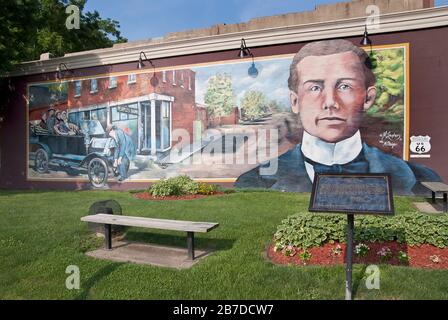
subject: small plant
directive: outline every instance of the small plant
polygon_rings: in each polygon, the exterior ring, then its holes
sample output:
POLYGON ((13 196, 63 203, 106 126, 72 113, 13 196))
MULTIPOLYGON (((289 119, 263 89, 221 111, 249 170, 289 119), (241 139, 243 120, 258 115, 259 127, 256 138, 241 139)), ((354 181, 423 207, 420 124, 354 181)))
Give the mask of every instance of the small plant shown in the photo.
POLYGON ((397 256, 398 260, 400 263, 401 264, 408 264, 410 260, 410 259, 409 255, 405 252, 401 251, 399 251, 397 256))
POLYGON ((440 256, 436 255, 431 255, 429 258, 432 262, 437 264, 441 262, 441 260, 440 256))
POLYGON ((161 179, 150 187, 148 191, 149 193, 155 197, 164 197, 169 196, 180 195, 181 191, 179 187, 175 185, 169 180, 161 179))
POLYGON ((284 248, 284 254, 289 257, 293 257, 297 252, 293 245, 289 245, 284 248))
POLYGON ((379 257, 381 262, 384 263, 389 261, 392 257, 392 251, 387 247, 382 247, 377 253, 377 254, 379 257))
POLYGON ((200 182, 199 184, 198 182, 198 187, 197 194, 206 195, 212 195, 216 193, 218 188, 217 187, 216 185, 204 183, 205 182, 200 182))
POLYGON ((181 175, 173 178, 166 179, 162 179, 152 185, 148 190, 150 194, 156 197, 176 196, 180 196, 188 194, 197 194, 198 190, 198 183, 194 181, 189 177, 185 175, 181 175))
POLYGON ((304 266, 305 265, 306 265, 310 260, 312 256, 312 254, 307 250, 305 250, 299 254, 299 256, 304 266))
POLYGON ((283 250, 284 246, 282 244, 278 243, 276 243, 274 247, 274 252, 277 252, 283 250))
POLYGON ((363 243, 359 243, 355 248, 355 254, 361 257, 363 257, 367 256, 367 255, 370 250, 369 246, 363 243))
POLYGON ((331 249, 331 255, 337 257, 335 256, 340 256, 342 253, 342 248, 338 243, 336 246, 331 249))

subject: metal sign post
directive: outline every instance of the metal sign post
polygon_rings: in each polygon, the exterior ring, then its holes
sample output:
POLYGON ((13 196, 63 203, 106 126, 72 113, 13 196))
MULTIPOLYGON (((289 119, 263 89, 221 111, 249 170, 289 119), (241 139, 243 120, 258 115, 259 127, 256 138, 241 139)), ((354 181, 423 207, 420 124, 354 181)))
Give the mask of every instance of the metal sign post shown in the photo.
POLYGON ((347 214, 346 266, 345 295, 345 300, 352 300, 353 296, 352 286, 353 258, 354 222, 354 214, 361 214, 394 215, 394 210, 392 188, 390 174, 384 174, 321 174, 316 172, 310 202, 309 211, 313 212, 334 213, 342 213, 347 214))
POLYGON ((353 250, 353 246, 354 224, 354 214, 347 214, 347 223, 348 227, 347 231, 346 254, 346 281, 345 300, 352 300, 352 280, 353 250))

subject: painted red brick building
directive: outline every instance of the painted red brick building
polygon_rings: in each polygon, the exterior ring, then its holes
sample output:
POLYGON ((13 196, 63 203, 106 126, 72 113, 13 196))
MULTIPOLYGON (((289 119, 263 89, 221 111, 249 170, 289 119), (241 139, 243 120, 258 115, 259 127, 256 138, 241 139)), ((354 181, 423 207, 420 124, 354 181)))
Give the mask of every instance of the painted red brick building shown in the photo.
MULTIPOLYGON (((149 70, 145 73, 132 73, 114 76, 101 76, 70 81, 67 85, 65 101, 50 104, 43 102, 42 106, 35 106, 29 115, 31 121, 40 119, 40 114, 45 111, 51 106, 61 111, 67 111, 70 122, 78 125, 82 120, 99 120, 105 129, 108 124, 115 124, 124 129, 133 139, 139 154, 154 154, 168 150, 177 142, 171 140, 173 129, 185 129, 192 139, 195 121, 208 118, 200 115, 207 111, 195 107, 195 72, 190 69, 163 71, 154 73, 149 70)), ((205 120, 200 127, 202 131, 206 126, 205 120)))

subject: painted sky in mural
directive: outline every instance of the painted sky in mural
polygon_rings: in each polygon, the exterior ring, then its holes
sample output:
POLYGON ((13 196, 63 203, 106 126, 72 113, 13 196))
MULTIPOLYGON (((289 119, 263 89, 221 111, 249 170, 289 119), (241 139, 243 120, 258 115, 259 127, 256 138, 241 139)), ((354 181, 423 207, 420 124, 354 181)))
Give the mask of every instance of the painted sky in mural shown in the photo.
POLYGON ((232 86, 234 90, 237 105, 241 106, 241 101, 247 91, 256 90, 264 93, 272 100, 278 101, 284 111, 289 111, 289 91, 287 87, 287 82, 289 70, 289 66, 291 62, 291 58, 285 58, 281 59, 271 59, 267 61, 257 60, 255 64, 260 74, 255 79, 248 75, 248 70, 252 62, 246 62, 204 67, 192 69, 196 72, 196 92, 197 102, 204 103, 204 98, 210 78, 217 74, 228 74, 232 75, 232 86))

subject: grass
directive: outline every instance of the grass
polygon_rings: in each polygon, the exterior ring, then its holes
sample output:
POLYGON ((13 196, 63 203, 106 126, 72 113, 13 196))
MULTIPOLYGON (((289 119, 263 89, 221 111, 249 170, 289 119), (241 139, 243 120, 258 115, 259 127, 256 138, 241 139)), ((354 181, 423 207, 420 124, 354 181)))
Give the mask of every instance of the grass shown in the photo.
MULTIPOLYGON (((305 267, 273 265, 264 258, 264 249, 270 242, 278 224, 288 215, 307 210, 310 195, 278 192, 239 192, 218 197, 205 198, 192 201, 147 201, 135 199, 130 193, 105 191, 53 192, 22 192, 0 191, 0 299, 343 299, 345 274, 343 266, 329 267, 309 266, 305 267), (181 271, 165 268, 104 261, 86 257, 85 251, 101 246, 103 241, 92 236, 85 223, 80 222, 80 217, 86 214, 91 202, 113 198, 122 205, 125 215, 218 222, 220 227, 207 234, 197 234, 195 245, 199 248, 214 248, 216 252, 190 269, 181 271), (67 290, 65 286, 66 268, 69 264, 79 266, 81 274, 81 290, 67 290)), ((381 266, 381 290, 367 290, 365 286, 364 266, 356 265, 354 269, 355 299, 448 299, 448 271, 417 270, 404 267, 381 266)), ((127 233, 127 239, 169 245, 186 246, 186 237, 183 233, 130 228, 127 233)), ((397 197, 395 203, 397 213, 411 209, 411 203, 415 198, 397 197)))

